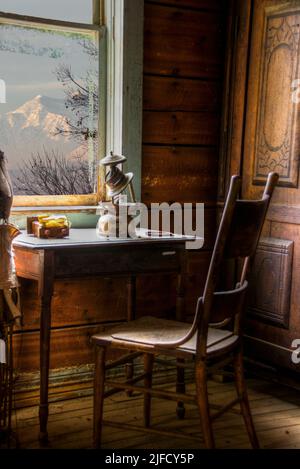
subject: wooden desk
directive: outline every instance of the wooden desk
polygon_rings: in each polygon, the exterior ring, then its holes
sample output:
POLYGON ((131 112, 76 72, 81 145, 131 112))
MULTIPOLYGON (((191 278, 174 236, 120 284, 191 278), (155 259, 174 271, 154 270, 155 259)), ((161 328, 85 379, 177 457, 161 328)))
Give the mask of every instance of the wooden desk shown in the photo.
POLYGON ((51 303, 55 279, 88 276, 125 276, 129 278, 128 311, 128 320, 134 318, 135 312, 135 276, 141 274, 165 273, 178 272, 178 278, 176 312, 178 320, 183 317, 184 284, 183 275, 185 268, 185 242, 194 238, 184 238, 173 236, 168 238, 144 239, 123 239, 108 240, 104 238, 98 238, 94 229, 72 229, 69 238, 58 240, 49 240, 39 239, 23 233, 14 241, 14 245, 17 275, 24 278, 36 280, 38 284, 38 293, 40 300, 40 406, 39 410, 40 428, 40 440, 47 440, 49 363, 50 347, 51 313, 51 303))

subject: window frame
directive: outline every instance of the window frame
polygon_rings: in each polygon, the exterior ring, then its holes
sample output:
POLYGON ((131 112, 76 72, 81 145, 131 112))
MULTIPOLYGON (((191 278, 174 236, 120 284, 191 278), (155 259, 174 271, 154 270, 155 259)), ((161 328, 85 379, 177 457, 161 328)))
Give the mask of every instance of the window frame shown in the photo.
MULTIPOLYGON (((142 147, 143 96, 144 22, 144 0, 103 0, 103 16, 106 29, 107 45, 107 67, 106 134, 106 155, 111 151, 117 154, 121 154, 126 156, 125 170, 132 171, 134 175, 133 183, 136 199, 141 200, 142 147)), ((94 0, 97 4, 100 0, 94 0)))
MULTIPOLYGON (((135 191, 139 199, 140 194, 141 174, 142 124, 143 23, 144 7, 144 0, 93 0, 93 20, 91 24, 69 22, 9 13, 0 12, 0 23, 32 26, 36 27, 43 26, 65 29, 70 29, 95 32, 99 33, 99 101, 103 103, 99 111, 99 137, 97 161, 112 151, 126 155, 128 167, 135 172, 135 191), (140 17, 140 21, 135 20, 140 17)), ((99 202, 107 199, 105 187, 105 175, 104 168, 99 165, 97 177, 97 192, 92 194, 76 195, 24 195, 14 196, 12 213, 46 207, 64 207, 65 211, 97 206, 99 202)))

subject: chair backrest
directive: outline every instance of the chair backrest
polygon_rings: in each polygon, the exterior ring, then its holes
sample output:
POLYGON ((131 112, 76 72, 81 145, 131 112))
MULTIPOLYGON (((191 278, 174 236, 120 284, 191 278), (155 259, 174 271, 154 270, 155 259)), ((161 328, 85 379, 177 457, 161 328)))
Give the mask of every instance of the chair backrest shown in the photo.
POLYGON ((227 327, 231 324, 235 334, 242 335, 242 315, 244 308, 244 300, 248 285, 247 278, 252 260, 255 253, 273 191, 278 179, 278 173, 270 173, 261 200, 241 200, 237 199, 241 183, 240 176, 232 176, 230 185, 216 239, 205 285, 203 296, 198 301, 196 314, 195 318, 198 324, 198 353, 202 356, 206 356, 206 346, 207 334, 209 325, 216 327, 227 327), (240 275, 234 288, 229 291, 216 292, 223 260, 232 259, 237 260, 241 264, 240 275))

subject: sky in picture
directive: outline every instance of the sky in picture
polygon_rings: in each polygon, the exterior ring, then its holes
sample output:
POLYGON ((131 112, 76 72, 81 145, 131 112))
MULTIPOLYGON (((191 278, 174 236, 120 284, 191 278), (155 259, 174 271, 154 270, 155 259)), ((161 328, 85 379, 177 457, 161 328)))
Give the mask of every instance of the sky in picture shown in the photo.
MULTIPOLYGON (((79 73, 88 68, 88 57, 76 49, 75 44, 67 41, 65 37, 57 35, 53 43, 47 34, 36 36, 36 47, 58 47, 64 52, 56 57, 46 53, 40 56, 22 53, 16 49, 12 52, 5 52, 1 46, 0 53, 0 78, 6 82, 6 104, 0 104, 0 114, 13 110, 38 94, 56 98, 63 98, 62 87, 58 84, 54 72, 59 62, 70 63, 74 72, 79 73)), ((86 22, 90 21, 92 0, 0 0, 0 11, 31 15, 71 21, 86 22)), ((4 40, 8 30, 0 28, 0 41, 4 40)), ((31 41, 30 32, 24 40, 31 41)), ((20 34, 16 41, 20 40, 20 34)))
POLYGON ((0 11, 31 16, 47 18, 68 21, 86 23, 90 23, 92 18, 92 10, 93 0, 0 0, 0 11))

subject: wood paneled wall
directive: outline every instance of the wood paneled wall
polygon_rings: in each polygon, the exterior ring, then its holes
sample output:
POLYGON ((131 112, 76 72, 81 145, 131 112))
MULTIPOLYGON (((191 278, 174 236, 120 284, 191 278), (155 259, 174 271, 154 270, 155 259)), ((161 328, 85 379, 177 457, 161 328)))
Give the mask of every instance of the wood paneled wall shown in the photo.
MULTIPOLYGON (((224 38, 226 18, 221 0, 175 0, 151 1, 145 0, 144 93, 142 201, 148 204, 152 202, 204 202, 206 206, 206 248, 199 253, 192 252, 188 266, 187 293, 187 311, 191 313, 194 309, 196 298, 201 292, 208 263, 215 230, 215 207, 217 192, 217 176, 219 145, 219 130, 224 59, 224 38)), ((127 279, 91 279, 58 281, 54 291, 50 367, 55 368, 77 367, 93 362, 92 350, 89 341, 90 335, 107 323, 126 319, 127 289, 127 279)), ((38 370, 39 319, 37 313, 37 293, 35 283, 22 280, 22 290, 24 317, 23 331, 16 336, 16 367, 19 372, 30 372, 38 370)), ((137 314, 156 314, 167 316, 174 311, 176 279, 163 276, 154 276, 146 279, 140 278, 137 283, 137 314)))
POLYGON ((221 1, 152 1, 145 0, 144 85, 143 150, 142 183, 142 198, 145 203, 160 201, 199 202, 211 203, 216 200, 219 130, 224 53, 224 14, 221 1))
POLYGON ((210 251, 215 233, 217 187, 219 152, 220 122, 225 48, 226 8, 225 2, 218 0, 166 0, 155 1, 145 0, 144 85, 143 149, 142 172, 142 200, 146 203, 156 202, 205 203, 205 249, 200 252, 191 251, 188 268, 187 291, 187 314, 193 314, 196 298, 200 295, 210 256, 210 251))

